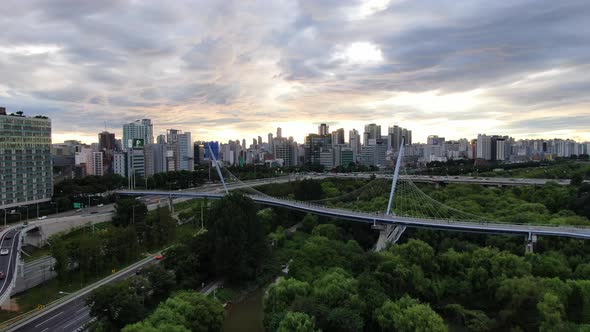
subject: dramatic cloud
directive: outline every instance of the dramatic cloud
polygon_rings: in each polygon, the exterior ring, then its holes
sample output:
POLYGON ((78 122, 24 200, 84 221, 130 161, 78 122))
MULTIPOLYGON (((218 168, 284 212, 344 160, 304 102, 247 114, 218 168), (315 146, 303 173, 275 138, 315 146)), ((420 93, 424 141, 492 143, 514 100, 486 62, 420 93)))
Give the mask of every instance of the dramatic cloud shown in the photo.
POLYGON ((590 141, 590 81, 587 74, 590 68, 590 4, 584 0, 551 1, 521 0, 514 1, 388 0, 212 1, 179 0, 168 3, 125 0, 80 1, 74 0, 6 0, 1 3, 7 14, 0 17, 0 106, 33 115, 42 114, 53 118, 54 140, 77 138, 92 142, 105 125, 120 136, 122 124, 140 118, 152 118, 158 133, 170 127, 192 132, 195 139, 234 139, 264 136, 281 125, 284 134, 299 139, 325 121, 333 128, 360 129, 367 123, 376 122, 385 127, 395 123, 414 130, 414 138, 423 141, 428 134, 471 138, 480 133, 513 135, 517 137, 567 137, 590 141))

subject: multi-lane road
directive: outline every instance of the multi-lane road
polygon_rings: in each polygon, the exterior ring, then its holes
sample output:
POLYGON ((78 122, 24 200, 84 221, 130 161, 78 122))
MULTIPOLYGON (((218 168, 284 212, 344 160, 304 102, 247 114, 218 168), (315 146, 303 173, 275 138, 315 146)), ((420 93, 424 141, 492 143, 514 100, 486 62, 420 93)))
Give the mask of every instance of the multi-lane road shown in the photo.
POLYGON ((10 296, 10 290, 12 287, 16 277, 16 272, 19 248, 20 234, 20 229, 10 229, 5 231, 0 239, 0 253, 7 250, 8 251, 5 255, 0 255, 0 270, 4 278, 0 280, 0 299, 1 303, 10 296))
POLYGON ((63 301, 50 305, 45 309, 34 315, 8 326, 0 326, 0 328, 4 328, 6 332, 11 332, 15 331, 24 332, 79 331, 92 322, 93 318, 89 313, 89 308, 86 304, 86 299, 94 289, 106 284, 120 280, 134 275, 138 269, 157 262, 155 255, 144 259, 104 279, 73 294, 69 294, 63 301))

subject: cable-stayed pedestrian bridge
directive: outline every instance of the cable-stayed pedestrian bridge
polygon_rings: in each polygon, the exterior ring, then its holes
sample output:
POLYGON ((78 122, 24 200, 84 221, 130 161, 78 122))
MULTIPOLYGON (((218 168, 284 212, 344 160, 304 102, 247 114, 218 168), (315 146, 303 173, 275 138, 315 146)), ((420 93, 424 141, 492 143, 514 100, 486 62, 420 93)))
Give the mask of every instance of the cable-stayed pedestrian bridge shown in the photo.
POLYGON ((492 221, 488 218, 469 213, 440 202, 425 193, 413 183, 411 176, 399 176, 404 144, 402 139, 391 184, 388 186, 388 179, 374 177, 367 183, 358 188, 334 197, 315 200, 299 201, 288 198, 279 198, 270 196, 253 188, 254 184, 243 182, 217 161, 214 154, 210 151, 219 178, 223 187, 223 192, 210 188, 204 188, 199 191, 161 191, 139 190, 121 190, 114 192, 123 195, 146 196, 161 196, 168 197, 172 208, 172 198, 182 197, 220 199, 231 190, 240 190, 250 197, 254 202, 265 205, 297 210, 310 213, 371 224, 380 234, 375 249, 382 250, 389 243, 396 243, 407 227, 436 229, 452 231, 498 234, 525 235, 527 251, 531 251, 538 235, 590 239, 590 227, 553 225, 524 224, 492 221), (389 191, 386 213, 370 211, 354 211, 360 198, 373 202, 377 201, 375 206, 382 206, 389 191))
MULTIPOLYGON (((330 217, 372 224, 387 224, 411 227, 437 229, 453 231, 486 233, 493 234, 501 234, 540 235, 568 237, 586 239, 590 239, 590 228, 569 226, 559 226, 524 224, 516 224, 482 221, 478 222, 470 221, 461 221, 446 219, 407 217, 377 213, 343 210, 312 203, 252 194, 247 194, 253 201, 259 204, 297 210, 330 217)), ((225 193, 205 192, 173 191, 139 190, 119 190, 114 193, 121 195, 140 196, 183 197, 196 198, 221 199, 225 193)))

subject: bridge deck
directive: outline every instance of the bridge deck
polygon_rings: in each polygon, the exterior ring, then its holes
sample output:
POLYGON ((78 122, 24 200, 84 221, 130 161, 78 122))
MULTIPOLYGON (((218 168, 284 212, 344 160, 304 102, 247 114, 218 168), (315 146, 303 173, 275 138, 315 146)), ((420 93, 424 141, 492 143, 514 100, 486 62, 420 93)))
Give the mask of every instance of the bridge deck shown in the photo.
MULTIPOLYGON (((379 213, 371 213, 343 210, 302 202, 256 195, 249 195, 256 203, 298 210, 331 217, 373 224, 374 223, 401 224, 409 227, 437 229, 452 231, 472 232, 496 234, 519 234, 526 235, 530 234, 590 239, 590 228, 574 226, 560 226, 525 224, 514 224, 482 221, 478 222, 418 218, 395 216, 389 216, 379 213)), ((121 195, 146 196, 152 195, 160 196, 184 197, 218 199, 225 195, 221 193, 205 192, 165 191, 120 190, 115 192, 121 195)))

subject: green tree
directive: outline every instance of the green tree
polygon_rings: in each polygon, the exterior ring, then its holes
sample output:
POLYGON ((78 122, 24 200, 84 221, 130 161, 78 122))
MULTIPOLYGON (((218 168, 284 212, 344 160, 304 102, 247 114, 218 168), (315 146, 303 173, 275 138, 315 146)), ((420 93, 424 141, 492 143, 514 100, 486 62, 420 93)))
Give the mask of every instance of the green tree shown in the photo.
POLYGON ((119 282, 102 286, 93 291, 85 301, 90 308, 90 315, 97 318, 105 323, 108 328, 115 329, 120 329, 129 324, 134 323, 140 320, 145 316, 146 310, 143 304, 144 300, 136 291, 129 279, 119 282))
POLYGON ((54 268, 60 280, 65 280, 68 274, 70 263, 67 249, 65 243, 60 234, 51 237, 48 241, 51 255, 55 260, 54 268))
POLYGON ((352 296, 357 294, 357 281, 351 277, 341 268, 335 268, 328 272, 327 272, 313 283, 312 296, 329 307, 336 307, 341 306, 351 299, 352 296))
POLYGON ((320 331, 315 328, 315 323, 313 319, 308 315, 304 313, 296 312, 288 312, 281 321, 278 327, 277 332, 313 332, 320 331))
POLYGON ((417 300, 406 296, 396 301, 386 301, 383 305, 375 311, 375 318, 382 331, 419 332, 442 331, 447 331, 447 328, 442 318, 437 313, 432 310, 428 304, 422 304, 417 300))
POLYGON ((551 293, 545 293, 542 300, 537 305, 542 321, 541 320, 540 331, 544 331, 551 332, 561 330, 562 321, 562 317, 565 311, 564 305, 562 304, 557 296, 551 293))
POLYGON ((186 331, 201 332, 216 332, 221 331, 224 317, 224 310, 220 303, 208 298, 204 295, 199 293, 188 291, 183 291, 168 299, 163 303, 143 322, 129 326, 122 330, 125 332, 146 331, 175 331, 182 332, 186 331))
POLYGON ((263 227, 257 220, 257 209, 253 201, 249 197, 233 192, 216 202, 211 210, 211 223, 209 227, 209 242, 211 246, 217 273, 226 277, 231 281, 250 280, 256 276, 260 269, 263 261, 267 258, 268 250, 263 227))
POLYGON ((161 264, 155 264, 157 265, 152 265, 144 269, 142 273, 147 279, 151 286, 151 292, 153 293, 151 296, 151 301, 155 304, 159 303, 168 297, 176 287, 176 279, 175 275, 173 271, 165 269, 161 264))
POLYGON ((312 235, 317 236, 323 236, 329 238, 327 239, 336 240, 341 240, 343 237, 342 233, 343 233, 341 228, 333 224, 320 224, 322 225, 318 225, 313 228, 312 235))
POLYGON ((307 233, 311 233, 314 228, 318 225, 318 217, 315 215, 309 214, 306 214, 302 221, 302 225, 301 229, 302 231, 307 233))
POLYGON ((130 198, 123 198, 118 200, 115 206, 115 214, 113 218, 113 225, 122 227, 126 227, 132 224, 141 224, 145 223, 146 218, 147 214, 147 209, 146 205, 132 197, 130 198))

